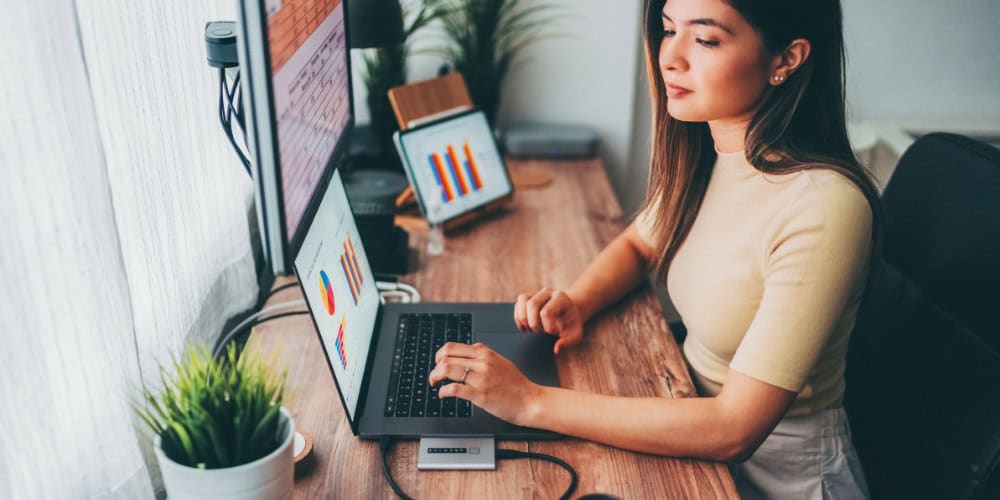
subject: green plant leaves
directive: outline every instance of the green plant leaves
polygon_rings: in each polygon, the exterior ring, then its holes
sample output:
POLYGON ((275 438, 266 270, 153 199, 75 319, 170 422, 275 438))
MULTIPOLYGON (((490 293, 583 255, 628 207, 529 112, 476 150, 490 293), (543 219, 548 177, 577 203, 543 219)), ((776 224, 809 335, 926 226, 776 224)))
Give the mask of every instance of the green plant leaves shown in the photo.
POLYGON ((462 74, 476 106, 485 111, 490 122, 495 124, 495 116, 498 111, 501 85, 512 63, 523 49, 545 38, 544 31, 559 20, 564 9, 559 4, 543 3, 522 7, 520 0, 447 0, 452 7, 442 19, 442 29, 452 44, 436 51, 448 60, 454 69, 462 74))
POLYGON ((164 386, 158 394, 143 388, 141 403, 133 403, 133 409, 147 427, 161 438, 161 448, 170 459, 187 466, 207 469, 226 468, 248 463, 268 455, 280 446, 284 431, 279 416, 287 373, 274 374, 268 363, 252 352, 237 354, 235 344, 230 344, 223 358, 215 360, 205 346, 190 346, 180 358, 171 355, 172 375, 161 364, 160 371, 164 386))

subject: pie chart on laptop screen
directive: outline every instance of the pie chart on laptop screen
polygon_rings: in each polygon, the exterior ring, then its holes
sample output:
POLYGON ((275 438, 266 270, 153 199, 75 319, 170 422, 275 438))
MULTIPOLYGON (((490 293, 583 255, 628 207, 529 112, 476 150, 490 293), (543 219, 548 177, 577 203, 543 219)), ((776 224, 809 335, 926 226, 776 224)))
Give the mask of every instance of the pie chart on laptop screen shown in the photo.
POLYGON ((332 316, 335 312, 335 296, 328 276, 324 269, 320 271, 319 284, 323 301, 327 314, 332 316))

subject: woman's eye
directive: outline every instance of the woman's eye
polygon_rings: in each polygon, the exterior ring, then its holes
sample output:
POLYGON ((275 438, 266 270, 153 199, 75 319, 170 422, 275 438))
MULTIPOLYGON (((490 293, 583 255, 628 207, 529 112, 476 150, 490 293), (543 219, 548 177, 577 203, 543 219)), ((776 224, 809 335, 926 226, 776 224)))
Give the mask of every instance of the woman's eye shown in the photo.
POLYGON ((698 43, 706 47, 713 48, 719 46, 720 42, 716 40, 712 40, 696 39, 697 43, 698 43))
POLYGON ((664 37, 671 37, 675 35, 675 31, 670 29, 664 28, 662 32, 664 37))

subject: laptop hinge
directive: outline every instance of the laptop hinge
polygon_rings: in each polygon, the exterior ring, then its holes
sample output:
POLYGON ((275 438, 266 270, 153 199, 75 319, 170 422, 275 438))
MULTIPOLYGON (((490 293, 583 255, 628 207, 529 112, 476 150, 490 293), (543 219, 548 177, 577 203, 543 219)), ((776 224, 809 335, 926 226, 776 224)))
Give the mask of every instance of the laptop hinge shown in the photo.
POLYGON ((368 397, 369 388, 378 347, 378 340, 380 336, 381 323, 384 307, 380 304, 377 310, 375 322, 373 326, 372 339, 370 344, 366 366, 363 376, 359 395, 358 410, 355 415, 355 422, 351 423, 356 432, 363 416, 368 397))

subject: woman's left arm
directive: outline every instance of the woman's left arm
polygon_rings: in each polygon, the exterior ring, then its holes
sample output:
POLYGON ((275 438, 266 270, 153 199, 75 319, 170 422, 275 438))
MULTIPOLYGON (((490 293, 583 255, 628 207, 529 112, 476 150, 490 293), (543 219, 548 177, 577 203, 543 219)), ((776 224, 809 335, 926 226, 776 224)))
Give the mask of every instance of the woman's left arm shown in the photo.
POLYGON ((538 428, 631 450, 660 455, 691 457, 722 461, 739 461, 747 459, 777 424, 795 398, 795 393, 755 380, 732 369, 721 393, 714 397, 681 399, 616 397, 536 385, 528 380, 510 361, 481 344, 469 345, 449 343, 437 353, 437 365, 430 375, 430 384, 435 385, 446 380, 465 380, 464 384, 453 383, 440 388, 440 396, 466 399, 501 419, 523 426, 538 428))

